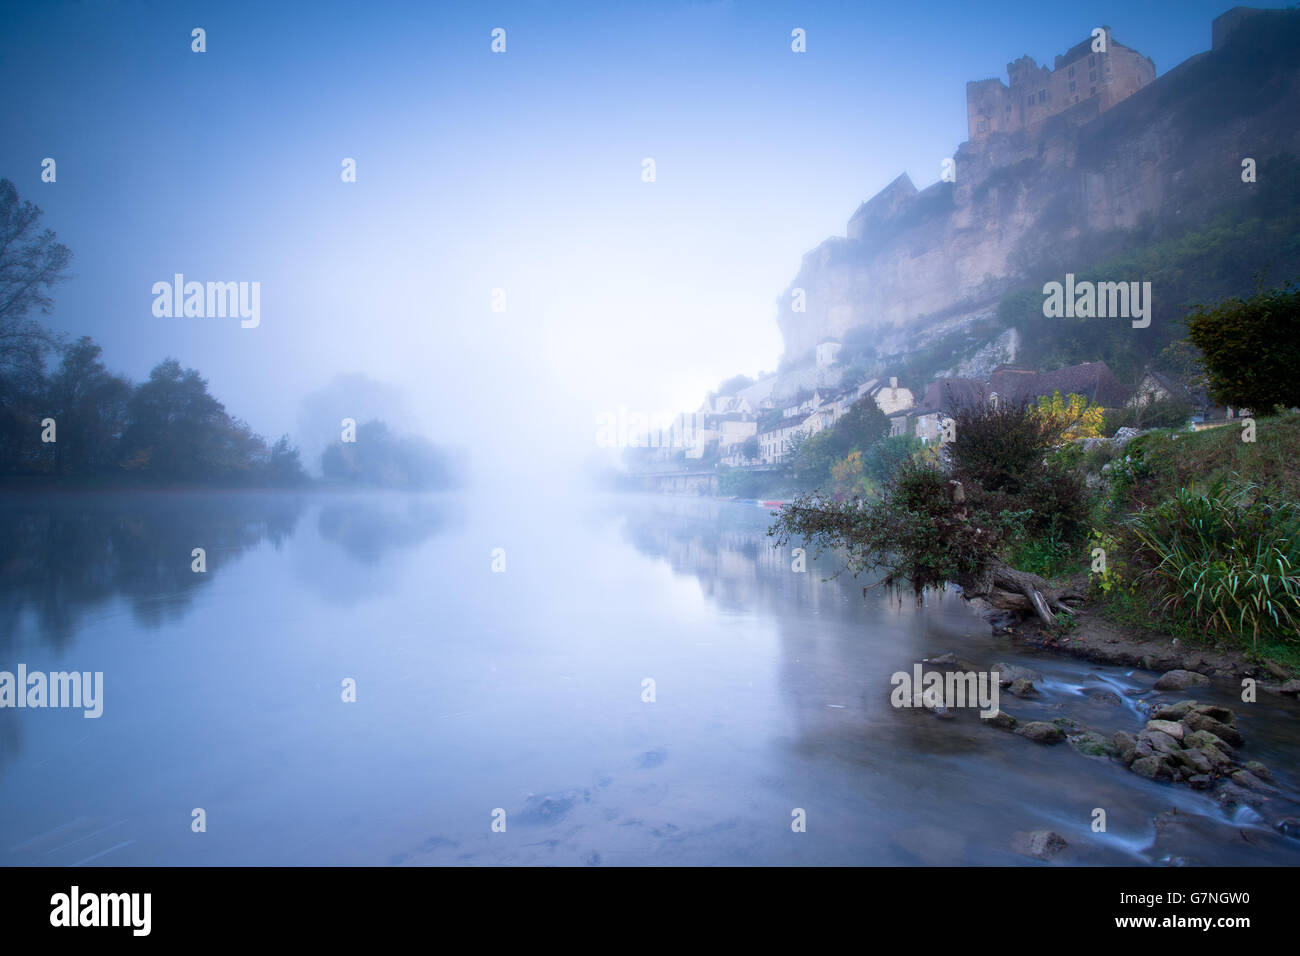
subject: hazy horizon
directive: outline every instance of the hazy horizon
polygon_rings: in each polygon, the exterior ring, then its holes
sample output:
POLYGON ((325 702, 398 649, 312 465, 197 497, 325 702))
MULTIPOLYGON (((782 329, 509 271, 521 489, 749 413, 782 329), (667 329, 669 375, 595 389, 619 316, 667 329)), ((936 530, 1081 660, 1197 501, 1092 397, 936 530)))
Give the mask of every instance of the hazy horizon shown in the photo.
POLYGON ((0 168, 74 254, 71 279, 55 288, 51 328, 102 343, 106 365, 139 381, 165 356, 200 370, 229 411, 270 437, 287 432, 310 453, 316 440, 302 431, 310 398, 357 384, 358 419, 392 407, 392 427, 487 455, 510 454, 561 474, 595 454, 595 415, 623 406, 653 412, 695 409, 706 390, 729 376, 775 369, 782 353, 775 304, 807 252, 843 230, 856 205, 905 171, 923 189, 966 136, 965 81, 1002 75, 1006 63, 1026 53, 1048 63, 1099 23, 1154 60, 1159 74, 1209 46, 1210 21, 1230 5, 1200 1, 1124 7, 1089 2, 1045 13, 1035 3, 1001 7, 994 16, 954 3, 866 11, 852 5, 678 4, 611 10, 595 5, 515 4, 479 10, 403 4, 354 12, 330 4, 299 13, 257 7, 88 3, 9 11, 0 69, 9 96, 0 168), (261 282, 261 324, 253 330, 227 319, 155 318, 150 288, 178 273, 188 280, 261 282), (57 183, 41 183, 42 158, 57 159, 57 183), (807 54, 791 53, 790 32, 807 30, 807 54), (507 53, 491 53, 491 30, 507 30, 507 53), (191 53, 190 30, 205 28, 207 52, 191 53), (356 160, 357 182, 341 182, 343 159, 356 160), (645 157, 656 160, 656 182, 641 181, 645 157), (491 311, 492 290, 506 292, 506 312, 491 311))

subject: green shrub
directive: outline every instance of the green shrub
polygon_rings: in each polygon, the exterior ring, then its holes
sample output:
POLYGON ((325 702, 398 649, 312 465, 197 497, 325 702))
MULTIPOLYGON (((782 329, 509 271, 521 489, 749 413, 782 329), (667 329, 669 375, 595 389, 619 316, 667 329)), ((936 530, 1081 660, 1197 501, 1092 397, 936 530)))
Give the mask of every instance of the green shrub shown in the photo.
POLYGON ((1144 509, 1132 517, 1129 526, 1138 545, 1132 558, 1146 568, 1159 608, 1218 635, 1242 639, 1248 636, 1257 651, 1261 640, 1296 642, 1300 633, 1300 507, 1252 483, 1236 480, 1219 480, 1203 495, 1184 489, 1158 506, 1144 509))
POLYGON ((1257 415, 1271 414, 1275 406, 1291 407, 1300 406, 1300 377, 1295 373, 1300 366, 1300 290, 1289 284, 1283 288, 1260 292, 1248 298, 1229 298, 1210 308, 1200 307, 1187 318, 1190 341, 1205 355, 1203 362, 1213 397, 1222 404, 1253 409, 1257 415))

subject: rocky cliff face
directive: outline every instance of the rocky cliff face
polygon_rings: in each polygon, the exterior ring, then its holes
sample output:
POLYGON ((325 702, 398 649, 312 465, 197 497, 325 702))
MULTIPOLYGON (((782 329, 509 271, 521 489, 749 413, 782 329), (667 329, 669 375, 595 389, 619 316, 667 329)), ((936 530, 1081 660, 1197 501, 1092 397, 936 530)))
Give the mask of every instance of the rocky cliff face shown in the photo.
POLYGON ((938 183, 918 192, 905 174, 856 211, 845 238, 831 238, 806 255, 778 316, 788 361, 800 362, 824 338, 869 334, 880 355, 902 352, 994 310, 1001 294, 1046 271, 1081 271, 1124 246, 1125 231, 1146 222, 1168 233, 1207 220, 1225 205, 1247 198, 1252 185, 1242 181, 1242 160, 1254 158, 1261 178, 1268 175, 1268 159, 1283 153, 1300 154, 1300 11, 1251 11, 1237 8, 1214 22, 1215 49, 1192 58, 1102 114, 1087 101, 1048 120, 1036 133, 997 133, 980 144, 962 143, 956 154, 956 183, 938 183), (796 287, 805 291, 806 311, 798 314, 790 307, 796 287))

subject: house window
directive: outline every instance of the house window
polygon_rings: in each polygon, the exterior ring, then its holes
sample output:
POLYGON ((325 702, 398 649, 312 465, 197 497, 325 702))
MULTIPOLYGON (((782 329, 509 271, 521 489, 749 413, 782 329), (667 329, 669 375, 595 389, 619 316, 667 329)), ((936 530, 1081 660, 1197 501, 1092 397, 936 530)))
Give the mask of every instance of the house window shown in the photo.
POLYGON ((1076 88, 1076 81, 1070 79, 1069 84, 1069 91, 1074 92, 1076 88))
POLYGON ((1097 78, 1097 74, 1095 70, 1091 70, 1089 76, 1090 82, 1095 82, 1097 78))
POLYGON ((1096 87, 1094 86, 1090 88, 1090 96, 1095 95, 1096 93, 1096 87))
POLYGON ((1090 55, 1089 60, 1089 65, 1094 67, 1095 63, 1095 55, 1090 55))
POLYGON ((1073 77, 1075 73, 1075 67, 1071 66, 1068 71, 1068 76, 1073 77))

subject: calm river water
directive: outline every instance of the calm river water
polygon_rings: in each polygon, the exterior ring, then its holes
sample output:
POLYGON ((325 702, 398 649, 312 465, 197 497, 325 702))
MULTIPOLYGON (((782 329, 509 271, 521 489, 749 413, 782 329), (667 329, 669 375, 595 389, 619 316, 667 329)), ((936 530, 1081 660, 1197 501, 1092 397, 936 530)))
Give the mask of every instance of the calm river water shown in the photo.
MULTIPOLYGON (((1300 843, 1261 826, 1247 810, 1228 816, 1203 794, 1141 779, 1116 764, 978 724, 890 707, 890 674, 949 651, 983 666, 1002 661, 1040 670, 1043 697, 1034 704, 1004 696, 1002 708, 1029 719, 1068 714, 1104 732, 1142 726, 1135 703, 1158 675, 1035 654, 997 636, 956 596, 914 604, 847 578, 826 583, 827 561, 798 574, 765 536, 769 512, 753 505, 690 499, 616 497, 507 505, 466 495, 112 494, 8 495, 0 508, 0 670, 103 672, 103 716, 93 720, 72 709, 0 709, 0 864, 562 864, 1037 864, 1011 851, 1015 832, 1051 828, 1070 842, 1069 864, 1158 864, 1172 857, 1203 863, 1300 864, 1300 843), (1188 822, 1157 840, 1153 817, 1176 805, 1188 822), (207 572, 191 571, 194 547, 206 549, 207 572), (1107 832, 1091 831, 1094 808, 1107 810, 1107 832), (791 829, 796 808, 806 817, 806 833, 791 829), (355 702, 343 701, 346 680, 355 682, 355 702)), ((1296 704, 1270 696, 1243 706, 1224 688, 1196 695, 1233 706, 1248 744, 1242 758, 1263 760, 1288 794, 1296 794, 1296 704)))

